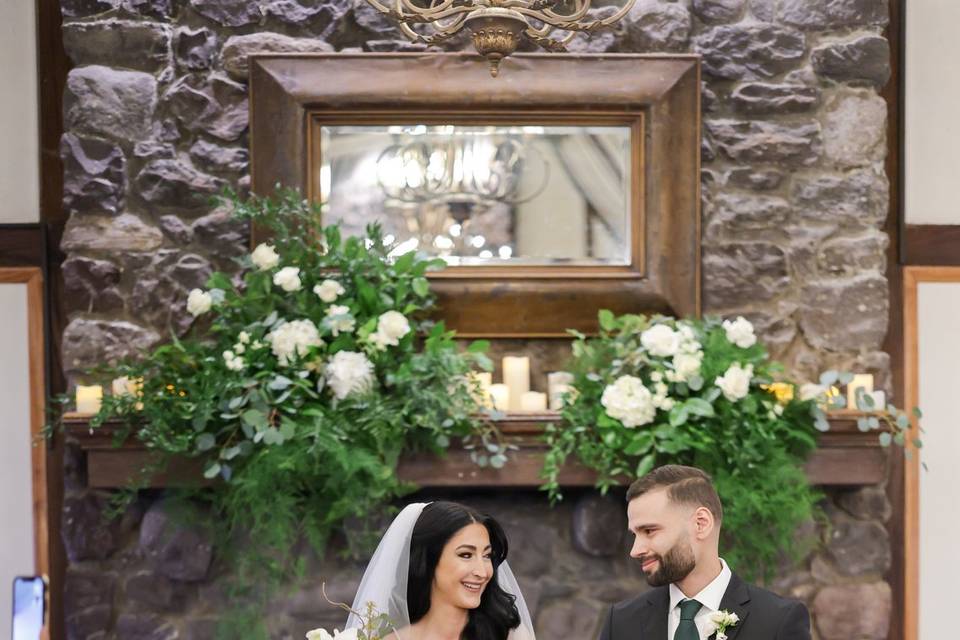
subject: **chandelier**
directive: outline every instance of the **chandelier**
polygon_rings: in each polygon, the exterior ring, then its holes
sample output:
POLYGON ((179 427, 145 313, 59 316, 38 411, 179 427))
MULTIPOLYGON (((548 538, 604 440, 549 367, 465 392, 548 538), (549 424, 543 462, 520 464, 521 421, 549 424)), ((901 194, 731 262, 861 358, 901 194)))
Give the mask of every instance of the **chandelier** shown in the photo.
POLYGON ((378 182, 387 199, 387 204, 398 203, 443 207, 456 222, 462 224, 474 213, 498 203, 516 205, 533 199, 543 191, 549 179, 550 165, 535 148, 529 147, 513 137, 497 140, 485 135, 458 135, 394 144, 383 150, 376 163, 378 182))
POLYGON ((497 77, 501 60, 515 51, 524 36, 550 53, 566 51, 566 46, 578 32, 590 33, 618 22, 630 11, 637 0, 626 0, 623 7, 605 18, 590 17, 591 0, 367 0, 373 7, 397 21, 404 34, 413 41, 433 45, 453 37, 465 27, 470 31, 475 49, 489 61, 491 75, 497 77), (414 29, 411 25, 426 25, 419 31, 414 29), (554 38, 554 31, 566 32, 554 38))

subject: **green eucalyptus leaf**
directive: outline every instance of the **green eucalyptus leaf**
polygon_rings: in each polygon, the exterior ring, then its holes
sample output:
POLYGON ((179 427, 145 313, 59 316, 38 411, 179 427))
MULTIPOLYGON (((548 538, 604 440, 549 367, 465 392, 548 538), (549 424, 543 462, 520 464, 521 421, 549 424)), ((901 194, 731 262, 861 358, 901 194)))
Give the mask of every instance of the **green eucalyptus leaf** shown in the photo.
POLYGON ((891 444, 892 438, 891 434, 888 432, 883 432, 879 434, 879 442, 882 447, 887 447, 891 444))
POLYGON ((216 444, 216 439, 214 435, 209 433, 202 433, 197 436, 195 443, 197 451, 204 452, 213 448, 216 444))

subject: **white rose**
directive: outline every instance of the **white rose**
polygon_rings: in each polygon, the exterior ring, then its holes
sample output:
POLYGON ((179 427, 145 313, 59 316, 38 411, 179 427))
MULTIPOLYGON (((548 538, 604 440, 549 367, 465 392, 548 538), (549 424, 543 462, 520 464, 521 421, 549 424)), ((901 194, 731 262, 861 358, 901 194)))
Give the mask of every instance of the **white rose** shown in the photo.
POLYGON ((300 290, 302 284, 299 275, 300 269, 296 267, 284 267, 274 274, 273 281, 274 284, 281 287, 284 291, 293 292, 300 290))
POLYGON ((727 640, 728 636, 725 633, 721 632, 717 632, 715 638, 715 640, 727 640))
POLYGON ((208 312, 211 308, 214 300, 210 294, 199 289, 194 289, 189 292, 186 307, 188 312, 195 317, 208 312))
POLYGON ((374 381, 374 367, 364 353, 345 351, 340 351, 333 356, 325 368, 325 377, 334 394, 337 399, 342 399, 354 393, 369 391, 374 381))
POLYGON ((748 348, 753 346, 757 341, 753 325, 743 317, 739 316, 735 321, 727 320, 723 321, 722 325, 725 331, 727 339, 732 343, 741 348, 748 348))
POLYGON ((137 393, 139 385, 136 381, 126 376, 121 376, 112 380, 111 386, 112 394, 115 396, 134 395, 137 393))
POLYGON ((276 267, 279 263, 279 256, 275 251, 274 247, 265 243, 260 243, 254 250, 251 255, 251 259, 255 266, 261 271, 269 270, 276 267))
POLYGON ((355 320, 350 314, 349 306, 341 305, 334 305, 327 309, 325 323, 330 329, 333 335, 337 336, 341 333, 348 333, 353 331, 355 327, 355 320))
POLYGON ((605 388, 601 398, 601 402, 609 416, 622 422, 624 426, 630 428, 646 424, 652 421, 657 413, 653 401, 653 396, 640 379, 633 376, 626 375, 620 377, 612 384, 605 388))
POLYGON ((341 295, 345 293, 345 289, 338 281, 327 279, 321 283, 314 286, 313 291, 324 303, 332 303, 341 295))
POLYGON ((676 331, 665 325, 655 325, 641 334, 641 343, 646 350, 654 356, 665 357, 669 357, 676 354, 680 345, 680 336, 676 331))
POLYGON ((674 356, 672 363, 678 381, 688 381, 691 377, 699 375, 703 355, 701 351, 697 353, 680 353, 674 356))
POLYGON ((296 358, 306 356, 310 348, 323 345, 318 329, 310 320, 296 320, 288 322, 284 322, 274 328, 266 337, 271 346, 272 351, 282 365, 287 365, 296 358))
POLYGON ((250 341, 250 335, 245 331, 241 331, 238 336, 238 343, 243 344, 248 344, 250 341))
POLYGON ((724 374, 716 379, 716 384, 721 390, 726 398, 731 402, 735 402, 746 396, 749 392, 749 388, 753 373, 753 369, 752 364, 743 369, 738 363, 733 363, 724 374))
POLYGON ((827 387, 813 383, 805 383, 799 387, 799 397, 801 401, 815 400, 823 398, 827 393, 827 387))
POLYGON ((341 632, 335 631, 334 636, 334 640, 358 640, 358 629, 354 628, 350 628, 352 629, 347 629, 341 632))
POLYGON ((411 329, 407 318, 402 314, 396 311, 388 311, 381 315, 378 320, 376 333, 380 335, 380 338, 384 344, 395 346, 399 344, 399 339, 409 333, 411 329))

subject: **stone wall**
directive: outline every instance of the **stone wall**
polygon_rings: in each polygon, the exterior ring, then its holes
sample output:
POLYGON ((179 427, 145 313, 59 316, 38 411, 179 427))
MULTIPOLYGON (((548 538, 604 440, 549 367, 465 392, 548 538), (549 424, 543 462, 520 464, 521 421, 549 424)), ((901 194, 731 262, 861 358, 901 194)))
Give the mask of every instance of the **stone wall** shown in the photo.
MULTIPOLYGON (((642 0, 617 30, 575 39, 573 50, 597 52, 698 52, 704 61, 703 216, 703 292, 706 312, 749 315, 773 352, 801 377, 811 379, 831 365, 872 372, 889 392, 888 355, 881 351, 888 315, 884 223, 888 208, 888 181, 884 173, 886 106, 878 91, 890 76, 890 47, 882 35, 889 11, 886 0, 642 0)), ((187 290, 201 285, 212 269, 233 269, 232 258, 245 251, 248 231, 208 204, 206 197, 230 183, 244 189, 248 181, 246 56, 253 51, 417 50, 361 0, 62 0, 64 44, 76 67, 69 74, 64 106, 65 207, 70 215, 62 246, 68 257, 63 266, 70 320, 63 336, 63 366, 69 376, 88 366, 138 352, 190 326, 184 305, 187 290)), ((70 473, 64 530, 69 556, 67 612, 71 638, 207 638, 217 610, 215 554, 200 532, 175 527, 172 539, 156 533, 170 526, 161 498, 147 493, 123 521, 104 526, 99 519, 105 496, 83 490, 82 478, 70 473)), ((527 579, 542 639, 589 637, 602 606, 642 587, 635 570, 624 558, 624 545, 595 523, 618 517, 619 508, 588 494, 551 510, 542 496, 522 494, 505 501, 492 494, 475 499, 508 522, 518 549, 529 548, 517 568, 527 579)), ((890 548, 882 523, 890 510, 879 487, 849 493, 829 493, 827 545, 798 571, 785 574, 776 586, 805 599, 815 611, 818 633, 824 639, 886 638, 891 590, 882 577, 890 563, 890 548), (845 614, 854 598, 870 608, 855 618, 845 614)), ((284 602, 275 621, 278 637, 299 637, 311 623, 327 621, 315 583, 284 602)), ((556 341, 502 342, 494 351, 529 350, 549 369, 563 361, 564 345, 556 341)), ((319 566, 330 567, 345 594, 357 578, 357 567, 325 559, 319 566)))

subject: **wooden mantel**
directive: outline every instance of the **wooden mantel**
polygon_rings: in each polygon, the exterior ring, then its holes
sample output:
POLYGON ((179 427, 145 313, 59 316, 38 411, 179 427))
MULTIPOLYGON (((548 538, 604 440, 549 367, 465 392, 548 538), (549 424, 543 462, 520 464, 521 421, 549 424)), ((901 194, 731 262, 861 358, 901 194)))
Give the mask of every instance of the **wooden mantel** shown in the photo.
MULTIPOLYGON (((401 479, 429 488, 537 488, 543 483, 540 475, 546 446, 538 439, 547 424, 558 419, 557 414, 509 414, 497 422, 507 440, 519 447, 511 453, 509 463, 501 469, 480 468, 471 461, 467 451, 452 447, 444 457, 422 454, 405 456, 400 462, 398 472, 401 479)), ((805 467, 812 483, 825 486, 851 486, 876 484, 884 481, 889 451, 880 446, 876 432, 860 433, 856 422, 861 413, 852 411, 838 411, 830 414, 831 431, 819 435, 817 447, 805 467)), ((96 429, 88 428, 88 417, 69 413, 64 419, 69 438, 77 443, 86 455, 88 486, 95 488, 112 488, 126 486, 151 460, 153 455, 132 438, 115 447, 116 425, 106 424, 96 429)), ((195 486, 202 483, 201 464, 198 460, 185 458, 172 461, 165 473, 159 473, 144 481, 143 487, 195 486)), ((592 471, 576 464, 568 464, 561 473, 561 485, 572 488, 593 486, 596 477, 592 471)))

